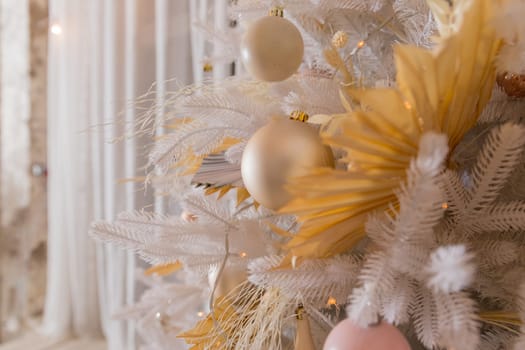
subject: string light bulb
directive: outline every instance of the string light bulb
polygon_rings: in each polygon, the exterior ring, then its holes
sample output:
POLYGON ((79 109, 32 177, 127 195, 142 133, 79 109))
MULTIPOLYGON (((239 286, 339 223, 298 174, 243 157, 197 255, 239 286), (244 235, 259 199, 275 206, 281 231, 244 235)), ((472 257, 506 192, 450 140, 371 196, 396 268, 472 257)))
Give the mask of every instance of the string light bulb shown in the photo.
POLYGON ((327 300, 327 305, 330 306, 336 305, 337 303, 336 299, 333 297, 329 297, 328 302, 327 300))
POLYGON ((53 35, 57 35, 57 36, 62 34, 62 27, 57 23, 53 23, 50 27, 50 31, 53 35))

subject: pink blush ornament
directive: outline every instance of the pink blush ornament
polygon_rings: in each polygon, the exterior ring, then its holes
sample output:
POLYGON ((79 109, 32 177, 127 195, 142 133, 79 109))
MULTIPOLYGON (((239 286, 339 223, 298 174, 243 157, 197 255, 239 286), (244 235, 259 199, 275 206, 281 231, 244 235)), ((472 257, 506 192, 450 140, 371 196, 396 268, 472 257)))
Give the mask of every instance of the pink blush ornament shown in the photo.
POLYGON ((404 336, 398 329, 389 323, 383 322, 376 326, 371 326, 367 328, 363 328, 357 325, 348 318, 338 324, 329 334, 322 349, 325 350, 412 350, 404 336))

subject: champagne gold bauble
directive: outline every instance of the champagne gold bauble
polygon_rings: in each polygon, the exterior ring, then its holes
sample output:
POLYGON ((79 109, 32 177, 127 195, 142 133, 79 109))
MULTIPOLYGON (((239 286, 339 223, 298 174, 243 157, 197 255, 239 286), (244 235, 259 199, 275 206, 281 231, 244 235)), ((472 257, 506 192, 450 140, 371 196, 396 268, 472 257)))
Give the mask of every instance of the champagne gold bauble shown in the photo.
POLYGON ((280 208, 290 200, 290 196, 284 188, 288 180, 308 174, 311 169, 318 167, 333 167, 334 163, 332 151, 329 147, 324 146, 318 132, 310 125, 296 121, 288 120, 273 121, 257 131, 248 142, 243 154, 241 168, 242 177, 247 190, 253 198, 267 208, 276 210, 280 208))
POLYGON ((353 323, 350 319, 346 319, 338 324, 329 334, 322 349, 325 350, 412 350, 404 335, 394 326, 383 321, 379 325, 363 328, 353 323))
POLYGON ((244 65, 248 72, 254 77, 260 80, 267 81, 281 81, 289 77, 296 72, 302 61, 304 50, 304 45, 302 37, 296 26, 284 18, 277 16, 267 16, 258 20, 251 25, 243 36, 241 44, 241 58, 244 65))
POLYGON ((517 97, 521 98, 525 97, 525 74, 517 74, 509 73, 505 72, 498 75, 497 80, 498 85, 502 88, 509 97, 517 97))

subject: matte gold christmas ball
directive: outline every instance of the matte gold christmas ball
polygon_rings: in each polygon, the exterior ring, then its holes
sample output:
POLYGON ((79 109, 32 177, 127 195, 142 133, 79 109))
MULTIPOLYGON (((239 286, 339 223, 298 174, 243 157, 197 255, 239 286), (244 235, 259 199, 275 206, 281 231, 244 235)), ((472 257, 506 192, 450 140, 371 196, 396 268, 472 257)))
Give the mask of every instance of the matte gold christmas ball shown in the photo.
POLYGON ((276 120, 258 130, 248 142, 243 154, 241 166, 242 177, 247 190, 254 199, 269 209, 277 210, 286 204, 290 199, 289 193, 285 190, 285 186, 289 179, 307 175, 311 169, 318 167, 334 167, 334 161, 331 149, 323 144, 318 132, 311 125, 297 121, 287 120, 276 120))
POLYGON ((290 21, 278 16, 266 16, 253 23, 247 30, 242 39, 241 46, 241 58, 244 65, 248 72, 254 77, 260 80, 267 81, 281 81, 289 77, 296 72, 302 61, 304 50, 304 45, 302 37, 298 29, 290 21))
POLYGON ((322 349, 325 350, 412 350, 404 335, 393 325, 383 322, 376 326, 371 326, 367 328, 363 328, 357 325, 348 318, 336 325, 329 334, 322 349))

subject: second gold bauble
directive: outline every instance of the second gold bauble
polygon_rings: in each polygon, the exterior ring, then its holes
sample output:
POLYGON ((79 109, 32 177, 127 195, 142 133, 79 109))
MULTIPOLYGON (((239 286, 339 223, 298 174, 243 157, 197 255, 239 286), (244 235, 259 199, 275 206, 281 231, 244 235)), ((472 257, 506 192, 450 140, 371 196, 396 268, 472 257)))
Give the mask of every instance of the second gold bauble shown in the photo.
POLYGON ((241 46, 241 58, 245 68, 252 76, 260 80, 267 81, 281 81, 289 77, 295 73, 299 67, 302 61, 304 50, 304 44, 300 32, 290 21, 278 16, 266 16, 253 23, 247 30, 242 39, 241 46))
POLYGON ((333 156, 331 149, 323 144, 318 132, 310 125, 296 121, 288 120, 276 120, 258 130, 252 137, 247 144, 242 157, 241 171, 244 184, 252 197, 264 206, 270 209, 277 210, 286 204, 290 199, 290 195, 285 189, 286 183, 296 177, 307 175, 313 168, 322 167, 333 167, 334 163, 333 156))

